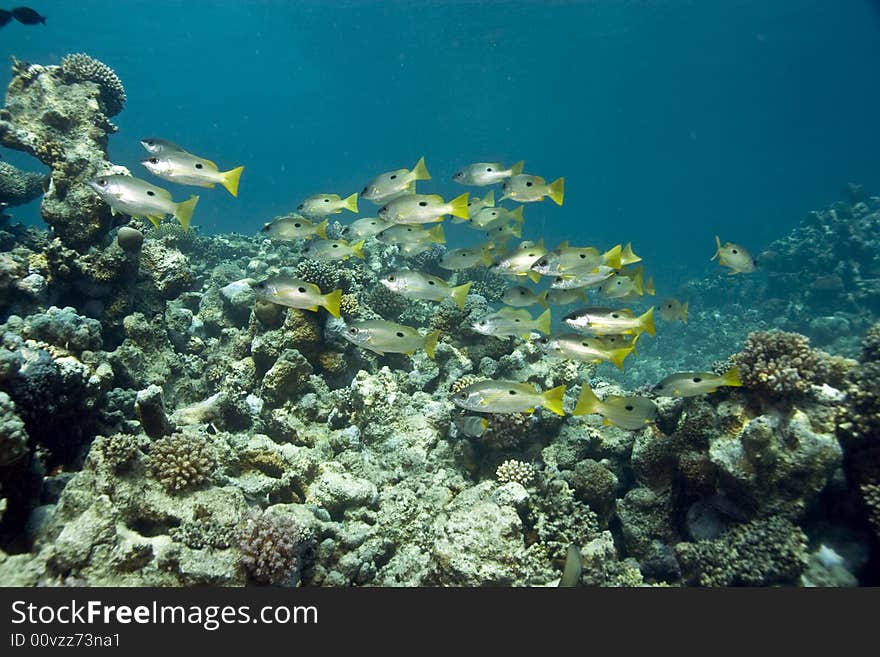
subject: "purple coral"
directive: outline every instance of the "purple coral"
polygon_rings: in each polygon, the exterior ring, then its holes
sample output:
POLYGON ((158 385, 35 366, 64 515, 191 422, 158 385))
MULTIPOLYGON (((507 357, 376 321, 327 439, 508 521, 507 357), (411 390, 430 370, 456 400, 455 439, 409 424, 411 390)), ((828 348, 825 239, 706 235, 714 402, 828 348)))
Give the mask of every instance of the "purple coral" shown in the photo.
POLYGON ((288 585, 295 583, 299 576, 302 552, 310 538, 309 532, 301 527, 293 517, 279 513, 263 512, 253 512, 245 522, 239 533, 239 548, 241 552, 241 560, 253 581, 261 584, 288 585))

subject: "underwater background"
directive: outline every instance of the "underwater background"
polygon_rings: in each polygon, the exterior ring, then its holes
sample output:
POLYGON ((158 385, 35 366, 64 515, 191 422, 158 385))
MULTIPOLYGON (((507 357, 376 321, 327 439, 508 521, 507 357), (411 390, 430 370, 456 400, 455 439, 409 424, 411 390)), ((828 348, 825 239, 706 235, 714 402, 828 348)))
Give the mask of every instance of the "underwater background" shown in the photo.
POLYGON ((187 2, 58 2, 34 4, 46 24, 5 23, 0 35, 0 85, 7 90, 0 121, 0 585, 39 586, 645 586, 855 586, 880 584, 880 85, 880 3, 871 0, 496 2, 187 2), (451 176, 473 162, 525 163, 525 173, 565 180, 564 199, 522 199, 522 233, 495 245, 456 217, 441 223, 446 234, 409 242, 379 235, 348 239, 353 220, 380 212, 361 190, 383 171, 413 175, 422 156, 431 177, 416 176, 418 193, 478 198, 491 188, 499 205, 504 185, 462 186, 451 176), (168 140, 226 170, 244 166, 236 194, 164 181, 142 167, 147 137, 168 140), (597 247, 592 267, 632 290, 622 295, 604 285, 561 303, 537 295, 550 287, 535 271, 536 258, 597 247), (178 213, 122 210, 97 184, 120 167, 171 193, 175 202, 199 195, 188 232, 178 213), (311 234, 299 233, 304 198, 359 193, 358 211, 315 216, 311 234), (396 292, 393 277, 416 271, 444 291, 396 292), (530 306, 511 311, 513 285, 531 290, 530 306), (565 354, 553 341, 578 332, 565 354), (510 262, 535 250, 525 267, 510 262))

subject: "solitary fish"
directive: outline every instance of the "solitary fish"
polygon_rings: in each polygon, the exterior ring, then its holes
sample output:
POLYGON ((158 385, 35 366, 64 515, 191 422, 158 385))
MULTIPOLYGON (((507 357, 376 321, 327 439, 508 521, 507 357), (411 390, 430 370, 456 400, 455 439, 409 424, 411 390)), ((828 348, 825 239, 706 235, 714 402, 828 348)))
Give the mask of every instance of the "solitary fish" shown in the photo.
POLYGON ((412 270, 401 270, 390 273, 379 280, 386 288, 407 298, 435 301, 442 301, 446 299, 452 299, 460 309, 464 308, 467 294, 473 283, 472 281, 458 286, 452 286, 440 278, 412 270))
POLYGON ((193 211, 199 199, 199 196, 192 196, 186 201, 178 203, 172 200, 171 194, 166 190, 150 184, 143 180, 130 176, 117 174, 98 177, 87 184, 109 205, 113 214, 119 212, 135 218, 146 217, 157 227, 162 219, 169 214, 176 218, 185 231, 188 231, 193 211))
POLYGON ((575 331, 597 335, 622 334, 632 334, 637 335, 645 332, 655 336, 655 328, 653 319, 654 307, 649 308, 643 315, 635 317, 629 309, 613 309, 597 307, 591 307, 575 311, 564 317, 563 322, 575 331))
POLYGON ((345 209, 354 213, 358 213, 357 200, 357 193, 354 193, 343 200, 338 194, 316 194, 308 197, 297 207, 297 211, 309 217, 321 218, 333 214, 339 214, 345 209))
POLYGON ((424 348, 428 356, 433 359, 440 332, 436 330, 422 336, 415 328, 384 320, 365 320, 348 325, 343 333, 344 337, 355 345, 372 351, 380 355, 387 353, 401 353, 410 355, 420 348, 424 348))
POLYGON ((481 265, 488 266, 492 264, 492 257, 489 250, 484 247, 484 249, 460 248, 449 251, 440 259, 439 266, 445 269, 454 271, 468 269, 481 265))
POLYGON ((16 7, 11 10, 12 14, 18 22, 27 25, 34 25, 41 24, 45 25, 47 17, 41 15, 34 10, 28 7, 16 7))
POLYGON ((402 196, 390 201, 379 210, 378 214, 380 218, 393 223, 407 224, 440 222, 448 214, 467 219, 468 215, 467 201, 469 193, 465 193, 447 202, 440 195, 411 194, 402 196))
POLYGON ((599 339, 572 333, 565 333, 547 337, 541 337, 538 342, 545 353, 556 357, 585 362, 594 362, 608 361, 613 363, 618 368, 622 369, 624 359, 634 351, 634 345, 615 349, 609 348, 599 339))
POLYGON ((717 235, 715 237, 717 248, 715 255, 710 260, 714 260, 717 258, 720 265, 730 268, 729 275, 733 275, 739 273, 750 273, 756 271, 756 261, 744 248, 739 245, 728 242, 722 246, 720 239, 717 235))
POLYGON ((538 318, 533 319, 527 309, 503 308, 498 311, 485 316, 474 322, 471 327, 475 332, 485 335, 501 338, 519 336, 525 339, 530 338, 532 330, 546 334, 550 334, 551 318, 551 312, 548 308, 538 318))
POLYGON ((605 425, 613 425, 630 430, 638 430, 654 422, 658 409, 652 400, 643 397, 633 396, 609 396, 601 401, 586 382, 582 388, 580 395, 573 412, 574 416, 597 413, 603 416, 605 425))
POLYGON ((384 243, 391 244, 424 244, 429 246, 435 243, 442 244, 446 242, 443 226, 439 224, 428 230, 417 225, 400 224, 398 225, 392 224, 376 235, 376 239, 384 243))
POLYGON ((466 415, 454 418, 454 422, 459 432, 469 437, 481 437, 485 432, 489 423, 487 419, 482 417, 466 415))
POLYGON ((505 305, 515 307, 528 307, 537 303, 546 308, 547 306, 546 300, 540 295, 536 294, 533 290, 523 286, 515 286, 505 289, 501 296, 501 300, 505 305))
POLYGON ((158 138, 145 138, 140 140, 141 145, 149 152, 152 154, 164 154, 172 152, 181 152, 185 153, 188 152, 176 144, 170 141, 158 138))
POLYGON ((548 196, 558 205, 562 206, 564 197, 564 178, 560 178, 549 184, 541 177, 524 174, 512 176, 504 185, 504 194, 500 200, 510 199, 519 202, 526 202, 543 201, 544 197, 548 196))
POLYGON ((715 392, 718 387, 725 386, 739 387, 743 385, 740 376, 738 367, 734 366, 722 375, 709 372, 682 372, 671 375, 665 378, 654 387, 654 391, 657 395, 673 397, 691 397, 715 392))
POLYGON ((668 322, 672 322, 679 320, 686 324, 688 323, 688 301, 681 303, 675 298, 670 298, 663 301, 658 307, 662 318, 668 322))
POLYGON ((415 193, 415 183, 419 180, 427 180, 432 179, 425 166, 424 157, 421 157, 412 170, 400 169, 381 174, 369 182, 361 192, 361 197, 378 205, 383 205, 396 196, 409 193, 415 193))
POLYGON ((295 216, 285 216, 265 224, 261 230, 262 234, 274 241, 284 242, 310 238, 316 236, 327 240, 326 229, 329 221, 325 220, 319 223, 315 223, 303 217, 295 216))
POLYGON ((456 405, 468 411, 490 413, 508 413, 533 412, 536 407, 542 407, 558 415, 565 415, 562 404, 566 386, 562 385, 543 392, 538 390, 530 384, 503 380, 488 380, 471 384, 454 394, 453 400, 456 405))
POLYGON ((343 240, 327 240, 320 239, 310 242, 303 250, 303 255, 314 260, 329 261, 335 261, 347 259, 352 255, 361 259, 364 259, 363 247, 364 241, 362 240, 351 245, 343 240))
POLYGON ((340 305, 342 293, 341 289, 337 289, 327 294, 323 294, 317 285, 300 279, 282 276, 277 276, 252 284, 252 288, 260 299, 284 306, 313 311, 317 311, 319 307, 324 307, 333 317, 340 318, 340 305))
POLYGON ((481 186, 485 186, 495 184, 503 181, 513 176, 521 174, 524 166, 524 161, 520 161, 508 168, 504 167, 501 163, 475 163, 467 166, 455 173, 452 177, 454 181, 464 185, 481 186))
POLYGON ((220 171, 216 164, 211 161, 184 151, 168 151, 145 158, 141 162, 150 172, 159 177, 169 181, 181 184, 212 188, 219 183, 233 196, 237 198, 240 177, 245 167, 241 166, 227 171, 220 171))
POLYGON ((356 238, 363 239, 376 236, 384 230, 393 225, 377 217, 367 217, 359 219, 344 227, 341 231, 341 235, 347 239, 356 238))

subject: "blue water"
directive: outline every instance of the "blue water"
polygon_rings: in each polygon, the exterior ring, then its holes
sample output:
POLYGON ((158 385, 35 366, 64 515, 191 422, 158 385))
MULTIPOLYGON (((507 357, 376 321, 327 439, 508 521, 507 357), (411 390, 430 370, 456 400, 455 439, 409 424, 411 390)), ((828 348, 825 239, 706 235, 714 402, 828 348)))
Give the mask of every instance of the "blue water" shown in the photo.
MULTIPOLYGON (((565 207, 546 202, 526 207, 526 236, 606 246, 631 239, 654 268, 689 266, 698 273, 710 266, 714 233, 756 251, 797 224, 806 211, 831 203, 849 180, 880 194, 880 84, 880 7, 870 0, 800 0, 525 2, 302 2, 217 0, 210 2, 45 0, 31 5, 49 17, 47 26, 26 27, 13 22, 0 31, 0 62, 12 55, 36 63, 57 64, 65 53, 84 51, 114 67, 126 86, 128 101, 110 145, 111 159, 150 179, 137 162, 144 154, 137 141, 145 135, 168 138, 224 167, 246 165, 238 200, 219 190, 203 190, 194 222, 206 232, 256 232, 265 220, 293 209, 304 196, 318 192, 350 194, 380 171, 411 166, 423 154, 435 179, 422 187, 448 196, 465 191, 448 179, 457 168, 472 161, 526 159, 527 171, 551 179, 566 176, 565 207)), ((15 209, 16 218, 39 223, 38 204, 15 209)), ((0 149, 5 160, 32 167, 32 159, 0 149)), ((5 64, 0 83, 9 83, 5 64)))

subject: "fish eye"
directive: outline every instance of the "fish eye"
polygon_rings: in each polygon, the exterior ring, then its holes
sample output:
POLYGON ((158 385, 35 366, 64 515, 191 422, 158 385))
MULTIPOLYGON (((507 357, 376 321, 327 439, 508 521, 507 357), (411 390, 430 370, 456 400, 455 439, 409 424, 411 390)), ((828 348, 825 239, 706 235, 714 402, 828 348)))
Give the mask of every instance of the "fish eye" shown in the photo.
POLYGON ((616 285, 622 285, 622 281, 621 280, 617 280, 616 283, 616 285))
POLYGON ((480 320, 479 323, 481 325, 486 325, 488 323, 487 320, 480 320))
POLYGON ((145 143, 150 146, 154 146, 155 144, 156 143, 152 140, 149 140, 145 141, 145 143))
POLYGON ((395 280, 395 276, 392 275, 387 278, 388 281, 393 281, 395 280))
POLYGON ((615 318, 619 318, 619 315, 616 313, 612 313, 611 317, 617 319, 615 318))
POLYGON ((508 390, 508 394, 512 396, 516 395, 518 393, 514 390, 508 390))
POLYGON ((584 254, 579 254, 579 256, 581 259, 585 259, 586 257, 586 255, 584 254))
POLYGON ((361 195, 367 195, 368 193, 368 187, 366 187, 362 190, 361 195))
POLYGON ((531 187, 533 185, 532 181, 526 181, 525 185, 528 187, 531 187))
POLYGON ((99 186, 106 186, 108 182, 107 179, 101 179, 97 181, 97 182, 99 186))
POLYGON ((301 210, 304 209, 304 203, 301 203, 297 208, 297 210, 301 210))
POLYGON ((397 337, 402 338, 404 337, 404 333, 400 331, 397 331, 395 334, 397 337))
POLYGON ((294 226, 295 228, 299 228, 303 225, 300 223, 295 223, 294 226))
POLYGON ((270 230, 271 226, 269 223, 265 223, 261 230, 264 232, 268 232, 270 230))
POLYGON ((152 164, 158 164, 159 161, 158 158, 152 157, 154 158, 149 158, 149 162, 152 164))
POLYGON ((395 180, 397 178, 397 174, 393 174, 388 177, 392 180, 395 180))
POLYGON ((203 169, 203 164, 198 162, 194 164, 195 168, 200 170, 203 169))
POLYGON ((633 411, 634 409, 635 408, 631 405, 627 405, 625 408, 625 410, 629 411, 633 411))
POLYGON ((428 283, 428 285, 433 285, 431 286, 435 285, 435 282, 431 280, 427 281, 428 283))
POLYGON ((458 395, 460 399, 467 399, 468 395, 466 395, 468 394, 463 392, 458 395))
POLYGON ((732 254, 737 254, 738 252, 738 250, 736 249, 732 249, 732 254))
POLYGON ((526 294, 526 290, 521 290, 523 289, 519 290, 519 294, 522 296, 524 296, 526 294))
POLYGON ((426 201, 420 201, 418 206, 425 207, 428 205, 426 201))
POLYGON ((491 167, 487 167, 486 170, 487 172, 491 172, 492 170, 492 168, 491 167))
POLYGON ((334 243, 332 246, 332 248, 337 248, 341 245, 334 243))
POLYGON ((350 333, 354 335, 358 333, 358 328, 356 327, 350 327, 349 330, 350 333))
POLYGON ((306 292, 306 288, 301 286, 301 287, 298 288, 298 292, 302 294, 306 292))
POLYGON ((147 190, 146 193, 149 196, 155 196, 155 192, 154 192, 151 190, 147 190))
POLYGON ((666 307, 670 309, 672 308, 672 304, 670 303, 668 303, 666 307))
POLYGON ((695 377, 691 380, 695 383, 700 383, 702 380, 702 378, 700 377, 695 377))

